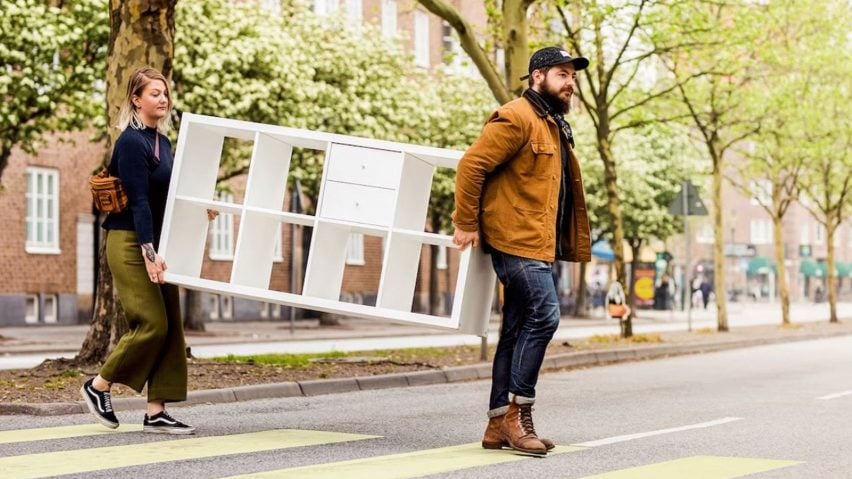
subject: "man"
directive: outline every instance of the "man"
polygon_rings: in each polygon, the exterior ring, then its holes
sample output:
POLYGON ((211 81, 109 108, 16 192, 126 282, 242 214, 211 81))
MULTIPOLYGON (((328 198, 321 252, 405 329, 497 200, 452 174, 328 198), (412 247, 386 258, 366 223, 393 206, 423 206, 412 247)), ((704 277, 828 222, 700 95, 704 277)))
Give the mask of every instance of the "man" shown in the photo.
POLYGON ((536 384, 546 348, 559 324, 559 306, 551 266, 556 259, 571 261, 591 261, 590 233, 578 160, 573 153, 573 135, 562 115, 568 111, 575 86, 576 72, 588 67, 589 61, 583 57, 573 58, 560 47, 546 47, 531 56, 528 70, 529 86, 522 97, 500 107, 487 121, 480 136, 466 152, 458 166, 455 192, 454 241, 461 249, 481 244, 492 256, 492 263, 504 289, 503 323, 493 365, 488 427, 482 442, 483 448, 496 449, 506 446, 526 453, 543 454, 554 447, 552 441, 536 436, 531 414, 536 384))

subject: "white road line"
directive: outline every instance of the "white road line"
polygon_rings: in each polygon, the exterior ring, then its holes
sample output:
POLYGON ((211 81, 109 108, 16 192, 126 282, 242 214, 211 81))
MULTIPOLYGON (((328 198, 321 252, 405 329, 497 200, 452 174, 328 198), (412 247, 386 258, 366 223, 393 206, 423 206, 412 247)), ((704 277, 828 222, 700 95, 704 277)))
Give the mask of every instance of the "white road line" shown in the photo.
POLYGON ((742 420, 744 418, 728 417, 712 421, 678 427, 625 435, 601 439, 582 443, 572 444, 573 446, 590 447, 594 447, 627 441, 642 438, 659 435, 677 432, 694 429, 705 428, 742 420))
POLYGON ((834 399, 845 396, 852 395, 852 390, 848 390, 850 391, 846 391, 838 393, 828 395, 817 398, 817 399, 824 400, 829 400, 834 399))

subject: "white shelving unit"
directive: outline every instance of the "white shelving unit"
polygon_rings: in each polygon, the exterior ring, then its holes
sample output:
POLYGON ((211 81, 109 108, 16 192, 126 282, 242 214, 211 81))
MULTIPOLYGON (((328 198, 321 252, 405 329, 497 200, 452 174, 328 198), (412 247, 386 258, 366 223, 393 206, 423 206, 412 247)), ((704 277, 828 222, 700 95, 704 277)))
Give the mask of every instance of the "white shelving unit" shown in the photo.
POLYGON ((461 253, 452 311, 449 318, 411 312, 417 271, 423 244, 456 247, 449 236, 423 232, 435 167, 455 168, 463 152, 183 113, 159 250, 169 266, 165 280, 189 288, 309 309, 362 317, 419 323, 484 336, 487 329, 496 278, 487 255, 472 247, 461 253), (384 255, 376 307, 339 301, 345 264, 347 240, 352 231, 384 238, 384 255), (296 223, 314 228, 302 295, 269 290, 276 234, 281 223, 296 223), (291 155, 294 147, 325 151, 325 162, 316 216, 283 211, 291 155), (208 230, 207 208, 241 216, 230 281, 224 282, 200 278, 208 230), (213 200, 225 137, 253 141, 253 149, 243 205, 213 200))

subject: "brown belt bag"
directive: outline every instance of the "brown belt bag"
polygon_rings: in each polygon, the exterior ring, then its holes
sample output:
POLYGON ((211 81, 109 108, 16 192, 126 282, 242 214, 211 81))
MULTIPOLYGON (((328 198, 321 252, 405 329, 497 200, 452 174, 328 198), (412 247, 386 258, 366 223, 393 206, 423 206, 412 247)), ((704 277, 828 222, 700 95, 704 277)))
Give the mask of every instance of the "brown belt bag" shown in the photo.
MULTIPOLYGON (((89 182, 95 208, 102 213, 118 213, 127 208, 128 202, 128 198, 120 179, 116 176, 111 176, 108 165, 102 168, 96 175, 90 177, 89 182)), ((158 132, 154 142, 154 156, 155 162, 159 160, 159 136, 158 132)))

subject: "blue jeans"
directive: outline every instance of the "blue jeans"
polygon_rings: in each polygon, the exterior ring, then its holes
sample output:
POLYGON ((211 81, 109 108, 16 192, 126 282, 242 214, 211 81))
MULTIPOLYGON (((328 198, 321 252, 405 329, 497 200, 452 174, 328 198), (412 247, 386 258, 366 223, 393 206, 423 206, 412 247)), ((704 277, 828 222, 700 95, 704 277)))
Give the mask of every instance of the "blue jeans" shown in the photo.
POLYGON ((504 408, 508 406, 510 393, 530 402, 534 401, 537 380, 547 347, 559 325, 560 313, 554 277, 549 263, 492 251, 492 262, 498 277, 504 287, 503 321, 493 364, 489 415, 494 416, 504 413, 504 408))

